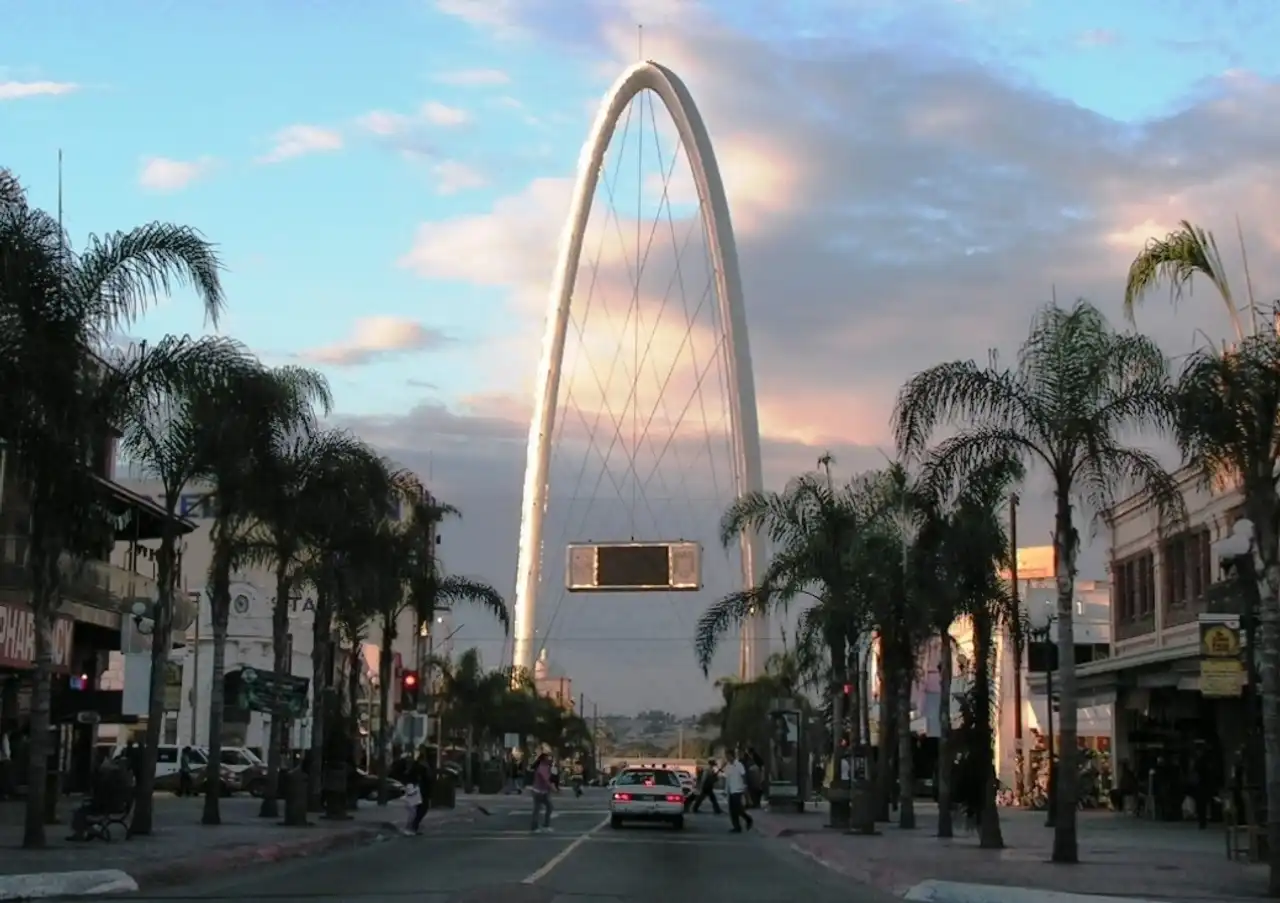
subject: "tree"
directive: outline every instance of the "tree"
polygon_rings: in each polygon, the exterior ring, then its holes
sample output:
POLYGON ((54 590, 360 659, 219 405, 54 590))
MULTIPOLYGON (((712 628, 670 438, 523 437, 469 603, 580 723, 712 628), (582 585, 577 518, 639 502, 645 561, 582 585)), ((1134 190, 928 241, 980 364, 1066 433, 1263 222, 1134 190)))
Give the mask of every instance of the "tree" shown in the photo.
MULTIPOLYGON (((1236 338, 1242 341, 1245 335, 1239 311, 1214 234, 1183 219, 1176 229, 1162 239, 1150 239, 1131 265, 1126 282, 1124 301, 1125 313, 1132 323, 1136 307, 1148 292, 1163 283, 1168 285, 1172 301, 1176 302, 1191 291, 1194 278, 1200 276, 1212 284, 1222 302, 1236 338)), ((1244 262, 1253 334, 1258 331, 1257 314, 1243 237, 1237 219, 1237 230, 1244 262)))
POLYGON ((1056 862, 1078 862, 1076 819, 1077 777, 1076 759, 1078 710, 1074 659, 1073 602, 1079 544, 1075 511, 1077 504, 1097 515, 1109 509, 1122 488, 1146 489, 1162 517, 1181 517, 1182 501, 1175 482, 1152 453, 1125 444, 1120 435, 1129 430, 1169 430, 1174 413, 1167 361, 1157 345, 1145 336, 1115 333, 1097 309, 1082 300, 1068 310, 1052 304, 1037 316, 1013 368, 1002 368, 994 354, 987 367, 970 360, 939 364, 913 377, 900 392, 892 420, 898 448, 907 455, 920 455, 939 428, 955 426, 959 433, 942 441, 931 454, 935 477, 950 486, 1003 460, 1015 460, 1047 471, 1055 499, 1054 535, 1061 704, 1059 778, 1055 789, 1058 806, 1053 855, 1056 862))
MULTIPOLYGON (((1270 855, 1269 893, 1280 896, 1280 709, 1276 708, 1280 695, 1280 493, 1277 486, 1280 460, 1280 339, 1274 331, 1264 330, 1244 338, 1236 348, 1225 353, 1205 348, 1189 356, 1178 384, 1177 435, 1185 457, 1203 480, 1229 481, 1239 485, 1248 519, 1252 520, 1254 547, 1260 560, 1258 669, 1261 686, 1267 822, 1270 855)), ((1251 777, 1256 773, 1255 755, 1248 749, 1251 777)), ((1256 714, 1250 713, 1250 735, 1256 714)))
POLYGON ((296 367, 268 368, 256 363, 227 374, 224 379, 201 386, 189 403, 200 435, 202 480, 211 487, 213 518, 210 535, 213 547, 208 578, 213 646, 212 652, 206 790, 202 824, 220 824, 222 723, 225 700, 225 652, 231 601, 230 592, 232 573, 251 558, 249 532, 254 524, 253 492, 258 485, 257 469, 267 457, 274 436, 302 428, 313 421, 316 406, 327 413, 331 405, 331 395, 325 379, 314 371, 296 367))
MULTIPOLYGON (((694 649, 705 675, 723 635, 757 612, 783 608, 802 598, 812 603, 800 616, 797 647, 821 645, 829 661, 828 673, 835 775, 840 775, 839 763, 847 751, 840 743, 843 720, 843 684, 850 679, 850 649, 856 649, 868 626, 868 579, 878 573, 868 566, 866 542, 875 516, 868 508, 869 495, 865 481, 855 481, 837 490, 828 475, 807 474, 791 480, 783 492, 748 493, 732 504, 721 519, 721 540, 728 548, 744 530, 759 530, 769 539, 774 551, 755 587, 732 593, 714 602, 698 621, 694 649)), ((854 719, 854 746, 859 742, 859 719, 854 719)))
MULTIPOLYGON (((344 431, 320 429, 313 418, 304 418, 301 423, 268 423, 267 437, 261 456, 249 476, 255 483, 246 500, 255 522, 247 539, 246 558, 273 568, 275 579, 275 595, 272 610, 273 668, 277 673, 292 674, 292 659, 289 641, 289 620, 294 591, 306 557, 306 532, 319 496, 329 488, 321 482, 327 473, 369 453, 359 439, 344 431)), ((260 815, 271 819, 278 816, 277 797, 283 749, 288 739, 288 721, 283 712, 272 713, 267 773, 260 815)))
POLYGON ((126 357, 103 366, 108 335, 155 303, 175 282, 189 284, 211 321, 224 305, 219 262, 214 246, 191 228, 159 223, 89 239, 81 252, 74 253, 57 219, 30 205, 13 174, 0 170, 0 418, 13 483, 21 487, 28 510, 28 566, 35 633, 35 652, 30 733, 31 741, 24 847, 44 846, 44 803, 50 710, 51 637, 55 613, 60 603, 64 554, 83 556, 102 539, 102 520, 95 501, 96 488, 85 463, 109 435, 121 403, 156 364, 126 357))
POLYGON ((477 649, 471 648, 464 651, 456 663, 440 658, 434 658, 429 663, 431 667, 438 669, 441 676, 444 700, 450 712, 450 722, 461 726, 465 736, 465 755, 463 777, 463 786, 467 789, 473 787, 472 761, 477 741, 495 721, 504 696, 511 685, 510 675, 504 670, 488 671, 484 667, 477 649))
POLYGON ((131 403, 125 406, 116 422, 121 430, 121 451, 134 468, 158 481, 163 489, 160 501, 166 512, 156 556, 159 595, 152 612, 152 646, 147 729, 131 825, 133 835, 151 834, 153 819, 153 795, 156 760, 164 714, 164 682, 171 644, 171 631, 178 580, 179 499, 185 490, 198 478, 203 451, 199 443, 199 425, 192 421, 189 399, 199 392, 198 385, 208 381, 222 382, 228 370, 247 365, 247 352, 236 343, 216 337, 196 340, 168 338, 153 346, 140 345, 135 357, 160 371, 175 371, 179 384, 168 378, 139 386, 131 403))

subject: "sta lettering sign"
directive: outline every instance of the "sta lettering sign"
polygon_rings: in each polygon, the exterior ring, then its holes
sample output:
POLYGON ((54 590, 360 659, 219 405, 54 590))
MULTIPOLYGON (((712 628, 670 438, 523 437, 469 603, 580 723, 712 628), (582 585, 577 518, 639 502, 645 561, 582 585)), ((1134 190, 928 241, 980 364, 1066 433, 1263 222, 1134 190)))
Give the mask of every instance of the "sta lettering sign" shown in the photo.
MULTIPOLYGON (((184 493, 179 496, 176 512, 181 516, 193 520, 204 520, 213 518, 213 508, 211 498, 205 493, 184 493)), ((162 508, 166 507, 164 495, 155 495, 150 499, 162 508)))
MULTIPOLYGON (((35 649, 35 625, 33 613, 28 609, 0 602, 0 667, 19 669, 30 669, 34 667, 35 649)), ((74 623, 72 618, 56 615, 52 630, 52 664, 54 672, 67 674, 70 670, 74 623)))

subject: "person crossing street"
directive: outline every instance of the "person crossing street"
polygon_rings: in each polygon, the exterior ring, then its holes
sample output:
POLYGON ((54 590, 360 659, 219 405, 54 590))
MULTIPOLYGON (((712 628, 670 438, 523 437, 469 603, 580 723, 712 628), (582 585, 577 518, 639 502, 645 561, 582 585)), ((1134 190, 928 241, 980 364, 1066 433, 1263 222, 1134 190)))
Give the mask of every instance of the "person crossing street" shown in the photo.
POLYGON ((743 821, 747 830, 752 829, 754 823, 751 815, 746 811, 745 798, 747 787, 747 776, 745 767, 739 757, 736 750, 729 750, 724 771, 728 801, 728 806, 731 823, 731 833, 743 833, 743 821))

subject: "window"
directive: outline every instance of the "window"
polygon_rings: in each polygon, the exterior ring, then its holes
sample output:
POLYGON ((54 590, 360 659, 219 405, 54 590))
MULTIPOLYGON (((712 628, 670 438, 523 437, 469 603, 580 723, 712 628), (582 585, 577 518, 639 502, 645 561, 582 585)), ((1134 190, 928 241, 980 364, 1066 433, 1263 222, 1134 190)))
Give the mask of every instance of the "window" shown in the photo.
POLYGON ((1112 563, 1113 585, 1113 607, 1117 614, 1119 624, 1143 619, 1152 615, 1154 611, 1156 594, 1154 553, 1149 550, 1112 563))
POLYGON ((1168 607, 1178 607, 1199 601, 1204 595, 1211 580, 1210 559, 1210 532, 1206 527, 1181 534, 1169 540, 1164 546, 1163 574, 1164 594, 1168 607))
POLYGON ((160 746, 157 750, 157 764, 176 764, 178 759, 178 751, 176 747, 168 746, 160 746))

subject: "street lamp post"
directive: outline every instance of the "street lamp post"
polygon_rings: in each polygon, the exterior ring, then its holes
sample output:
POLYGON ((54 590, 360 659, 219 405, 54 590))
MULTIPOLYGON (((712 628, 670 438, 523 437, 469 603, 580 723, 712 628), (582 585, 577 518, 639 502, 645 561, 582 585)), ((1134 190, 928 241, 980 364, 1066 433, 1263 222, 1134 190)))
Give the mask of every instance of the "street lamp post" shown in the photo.
MULTIPOLYGON (((1244 697, 1246 716, 1245 751, 1244 762, 1245 770, 1245 797, 1252 798, 1259 792, 1263 778, 1261 739, 1258 728, 1258 680, 1255 654, 1258 606, 1260 601, 1258 572, 1254 552, 1254 524, 1249 518, 1242 518, 1233 525, 1231 533, 1211 546, 1211 554, 1218 560, 1225 574, 1234 577, 1240 588, 1242 596, 1241 625, 1244 631, 1245 684, 1244 697)), ((1254 812, 1260 811, 1259 805, 1250 805, 1254 812)))
POLYGON ((1050 602, 1044 604, 1027 606, 1028 624, 1028 634, 1033 641, 1045 644, 1050 651, 1046 657, 1045 678, 1046 700, 1046 747, 1048 759, 1047 802, 1046 827, 1054 827, 1056 823, 1057 802, 1056 795, 1056 765, 1055 742, 1053 718, 1054 696, 1053 676, 1056 664, 1056 645, 1053 634, 1056 615, 1050 602))

